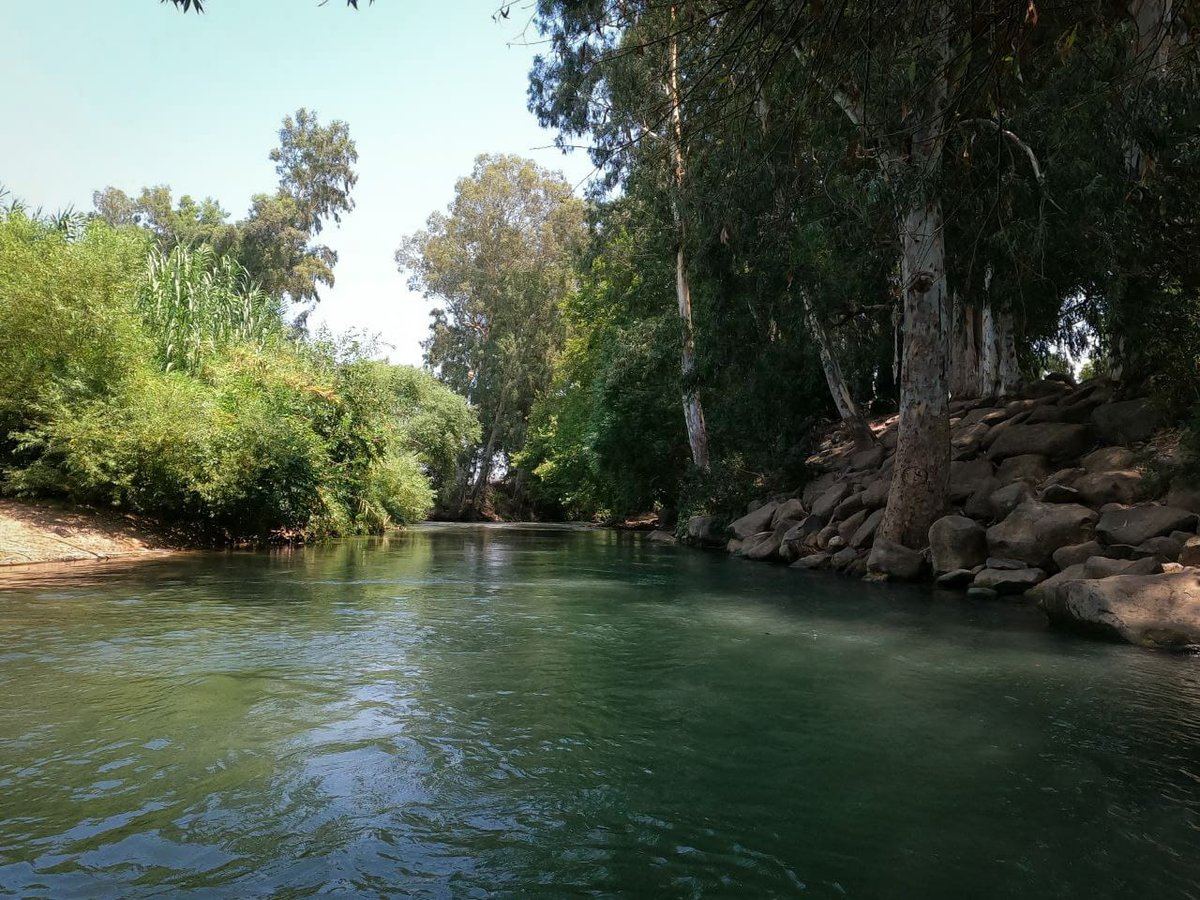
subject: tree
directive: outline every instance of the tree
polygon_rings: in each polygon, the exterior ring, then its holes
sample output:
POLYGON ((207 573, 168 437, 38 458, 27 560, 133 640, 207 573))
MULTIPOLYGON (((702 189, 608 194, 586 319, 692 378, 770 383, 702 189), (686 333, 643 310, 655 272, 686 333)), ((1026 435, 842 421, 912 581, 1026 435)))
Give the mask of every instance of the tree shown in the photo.
POLYGON ((478 510, 497 460, 521 448, 532 403, 550 384, 552 361, 564 338, 557 305, 574 286, 573 254, 583 239, 583 206, 560 175, 543 170, 531 161, 514 156, 479 156, 471 175, 458 181, 448 212, 432 214, 425 229, 406 238, 395 256, 400 270, 409 272, 411 288, 442 304, 432 312, 432 334, 424 344, 426 364, 452 389, 466 397, 477 408, 486 440, 463 469, 460 505, 463 511, 478 510))
POLYGON ((320 234, 325 219, 330 218, 340 224, 342 214, 355 208, 350 193, 358 180, 353 166, 359 160, 355 144, 349 135, 349 127, 344 121, 335 120, 327 126, 320 126, 316 113, 301 107, 293 116, 286 116, 279 134, 280 146, 269 153, 280 179, 280 193, 289 195, 296 203, 302 222, 310 233, 320 234))

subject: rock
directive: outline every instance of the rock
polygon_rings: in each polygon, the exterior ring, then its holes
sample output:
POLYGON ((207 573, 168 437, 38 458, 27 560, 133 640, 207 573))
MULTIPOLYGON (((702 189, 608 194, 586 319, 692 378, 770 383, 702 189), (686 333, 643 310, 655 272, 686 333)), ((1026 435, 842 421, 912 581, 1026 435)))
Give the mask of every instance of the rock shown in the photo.
POLYGON ((999 480, 993 477, 988 479, 981 483, 976 491, 969 497, 964 505, 964 513, 971 518, 984 521, 993 521, 993 513, 990 496, 1003 487, 999 480))
POLYGON ((849 563, 844 570, 844 575, 848 577, 861 579, 866 578, 868 574, 865 554, 859 553, 857 557, 849 563))
POLYGON ((730 554, 739 554, 743 545, 743 541, 738 539, 730 539, 726 545, 726 551, 730 554))
POLYGON ((1034 494, 1028 483, 1021 481, 1016 481, 993 492, 989 498, 990 519, 994 521, 1002 520, 1021 504, 1033 498, 1034 494))
POLYGON ((792 526, 784 533, 781 542, 781 554, 788 558, 795 558, 801 555, 803 549, 816 542, 813 537, 825 526, 825 522, 818 517, 810 515, 792 526))
POLYGON ((806 515, 805 507, 800 499, 792 498, 783 502, 777 507, 772 520, 772 527, 776 527, 782 522, 786 520, 798 521, 804 519, 806 515))
POLYGON ((1137 546, 1135 550, 1139 558, 1149 557, 1161 562, 1172 562, 1177 560, 1184 546, 1184 541, 1177 538, 1172 535, 1164 535, 1151 538, 1137 546))
POLYGON ((1058 423, 1064 421, 1066 416, 1066 411, 1061 407, 1054 405, 1047 404, 1038 407, 1031 411, 1030 415, 1026 420, 1026 424, 1058 423))
POLYGON ((650 532, 646 537, 647 540, 657 543, 673 544, 677 544, 677 538, 671 533, 657 529, 650 532))
POLYGON ((1147 504, 1104 513, 1100 518, 1096 531, 1102 541, 1109 544, 1128 544, 1136 546, 1153 537, 1170 533, 1176 530, 1194 530, 1198 515, 1187 510, 1176 507, 1147 504))
POLYGON ((816 544, 819 549, 824 550, 828 548, 830 541, 837 537, 837 531, 836 526, 826 525, 817 533, 816 544))
POLYGON ((862 497, 863 492, 859 491, 850 495, 835 507, 832 517, 832 521, 839 521, 858 512, 863 508, 862 497))
POLYGON ((845 547, 834 553, 830 560, 831 566, 836 570, 840 571, 844 570, 852 564, 860 556, 859 551, 849 547, 845 547))
POLYGON ((693 516, 688 520, 687 531, 688 537, 690 542, 706 546, 721 546, 725 539, 718 525, 720 520, 715 516, 693 516))
POLYGON ((1084 503, 1094 507, 1099 507, 1112 502, 1127 504, 1132 503, 1140 493, 1143 479, 1141 473, 1134 470, 1125 470, 1089 472, 1078 479, 1074 485, 1084 503))
POLYGON ((842 482, 831 486, 814 502, 811 508, 812 514, 824 517, 826 521, 830 519, 834 510, 850 493, 850 485, 842 482))
POLYGON ((965 587, 973 581, 976 573, 973 569, 956 569, 938 576, 935 581, 936 586, 940 588, 960 588, 965 587))
POLYGON ((1033 425, 1023 424, 1008 428, 993 442, 988 450, 988 458, 999 459, 1028 454, 1040 454, 1055 460, 1078 458, 1092 442, 1091 430, 1085 425, 1062 423, 1042 423, 1033 425))
POLYGON ((1130 469, 1134 463, 1134 455, 1129 449, 1119 446, 1111 446, 1098 449, 1084 456, 1080 462, 1084 469, 1093 473, 1098 473, 1130 469))
POLYGON ((1166 499, 1167 504, 1188 510, 1192 512, 1200 513, 1200 486, 1190 483, 1184 476, 1176 476, 1172 481, 1166 499))
POLYGON ((893 479, 889 478, 880 478, 869 483, 862 494, 862 504, 864 508, 871 510, 885 507, 893 479))
POLYGON ((1104 549, 1100 543, 1095 540, 1062 547, 1055 551, 1052 557, 1055 566, 1061 570, 1065 570, 1071 566, 1084 563, 1091 557, 1105 555, 1104 549))
POLYGON ((1185 566, 1200 567, 1200 536, 1189 538, 1184 544, 1178 557, 1178 562, 1185 566))
POLYGON ((1096 556, 1088 559, 1083 566, 1083 577, 1087 579, 1096 579, 1128 574, 1137 575, 1145 575, 1156 574, 1161 571, 1161 563, 1152 558, 1133 560, 1110 559, 1106 557, 1096 556))
POLYGON ((866 510, 861 509, 838 525, 838 536, 844 541, 847 546, 851 546, 851 540, 858 529, 865 521, 868 515, 866 510))
POLYGON ((1041 482, 1054 471, 1049 460, 1041 454, 1024 454, 1008 458, 1002 461, 996 473, 996 477, 1005 485, 1017 481, 1025 481, 1031 484, 1037 484, 1041 482))
POLYGON ((832 473, 826 473, 806 483, 801 492, 801 499, 803 506, 811 512, 817 500, 838 481, 836 474, 832 473))
POLYGON ((1185 571, 1186 567, 1179 563, 1163 563, 1161 568, 1164 573, 1176 574, 1185 571))
POLYGON ((960 421, 959 426, 965 428, 978 424, 986 424, 990 426, 1005 420, 1009 415, 1003 410, 987 406, 983 406, 966 412, 960 421))
POLYGON ((772 527, 772 523, 778 504, 774 503, 768 503, 736 520, 731 524, 730 528, 736 539, 745 540, 753 535, 767 531, 772 527))
POLYGON ((1049 377, 1023 385, 1022 393, 1027 397, 1040 398, 1052 397, 1058 398, 1070 393, 1072 385, 1061 378, 1049 377))
POLYGON ((1200 643, 1200 576, 1190 570, 1183 573, 1142 576, 1128 575, 1103 579, 1066 582, 1042 601, 1041 606, 1053 622, 1059 625, 1144 646, 1160 648, 1186 648, 1200 643))
POLYGON ((850 455, 848 469, 852 470, 875 469, 882 463, 885 453, 884 447, 878 445, 868 449, 856 452, 850 455))
POLYGON ((1079 491, 1074 488, 1062 484, 1052 483, 1041 493, 1041 501, 1049 503, 1077 503, 1082 499, 1079 491))
POLYGON ((741 553, 745 558, 758 561, 766 560, 775 556, 781 547, 781 536, 774 532, 764 532, 752 536, 743 542, 741 553))
POLYGON ((1041 582, 1027 592, 1027 598, 1035 602, 1042 608, 1046 602, 1052 602, 1058 590, 1063 586, 1069 583, 1084 579, 1084 563, 1079 563, 1071 566, 1041 582))
POLYGON ((1005 570, 1013 570, 1027 568, 1026 564, 1020 560, 1002 557, 988 557, 983 565, 987 568, 1005 570))
POLYGON ((1074 486, 1075 481, 1081 476, 1086 473, 1084 469, 1076 467, 1069 467, 1056 470, 1041 482, 1041 486, 1044 487, 1054 484, 1060 484, 1070 486, 1074 486))
POLYGON ((791 564, 791 568, 804 569, 818 569, 823 568, 829 565, 831 558, 830 554, 823 552, 819 552, 801 558, 791 564))
POLYGON ((1110 443, 1119 444, 1129 444, 1147 440, 1163 423, 1163 413, 1153 402, 1146 398, 1099 405, 1092 413, 1091 420, 1093 426, 1102 439, 1110 443))
POLYGON ((901 580, 914 580, 920 576, 925 562, 920 552, 877 537, 875 541, 867 561, 868 572, 875 575, 884 575, 890 578, 901 580))
POLYGON ((985 601, 998 599, 999 595, 995 589, 979 586, 972 585, 966 592, 966 598, 972 600, 981 600, 985 601))
POLYGON ((994 590, 999 594, 1021 594, 1047 578, 1045 572, 1038 568, 1004 569, 996 569, 986 568, 976 576, 972 586, 994 590))
POLYGON ((960 459, 972 456, 978 452, 986 435, 990 430, 990 426, 981 422, 955 431, 951 441, 951 450, 953 458, 960 459))
POLYGON ((827 550, 834 553, 847 547, 848 542, 838 534, 834 534, 829 540, 826 547, 827 550))
POLYGON ((993 477, 993 465, 987 460, 981 458, 964 462, 957 461, 951 462, 949 482, 947 491, 949 499, 953 502, 961 502, 974 494, 978 488, 993 477))
POLYGON ((939 518, 929 529, 929 540, 934 574, 941 574, 957 569, 969 569, 983 562, 987 556, 987 542, 985 529, 972 519, 955 515, 939 518))
POLYGON ((1061 547, 1084 542, 1090 538, 1098 515, 1088 508, 1075 504, 1051 504, 1028 500, 1015 508, 1004 520, 988 529, 987 538, 990 553, 1023 561, 1032 567, 1045 568, 1051 564, 1053 552, 1061 547))
POLYGON ((875 534, 884 514, 885 509, 878 509, 871 512, 850 538, 850 546, 861 549, 869 547, 873 540, 875 534))

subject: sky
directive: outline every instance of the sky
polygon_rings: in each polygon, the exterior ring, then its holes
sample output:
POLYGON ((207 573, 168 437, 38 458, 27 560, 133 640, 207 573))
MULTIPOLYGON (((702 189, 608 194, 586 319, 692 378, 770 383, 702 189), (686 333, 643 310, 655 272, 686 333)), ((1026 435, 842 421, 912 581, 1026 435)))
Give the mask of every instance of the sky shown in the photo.
POLYGON ((421 228, 431 212, 447 207, 457 179, 468 174, 480 153, 519 153, 564 173, 579 189, 592 170, 584 152, 563 155, 526 107, 527 76, 538 42, 525 6, 513 5, 509 19, 493 20, 496 0, 380 0, 355 12, 334 0, 206 0, 204 15, 186 14, 156 0, 0 0, 0 33, 6 35, 0 77, 0 185, 32 207, 91 209, 92 192, 111 184, 135 195, 145 185, 168 184, 178 195, 213 196, 235 219, 244 216, 253 193, 274 191, 278 178, 269 159, 283 117, 302 106, 317 111, 323 124, 335 118, 348 122, 359 153, 356 209, 319 237, 339 253, 335 288, 326 289, 310 322, 338 330, 361 329, 380 334, 392 361, 419 364, 431 303, 409 291, 392 258, 403 236, 421 228))

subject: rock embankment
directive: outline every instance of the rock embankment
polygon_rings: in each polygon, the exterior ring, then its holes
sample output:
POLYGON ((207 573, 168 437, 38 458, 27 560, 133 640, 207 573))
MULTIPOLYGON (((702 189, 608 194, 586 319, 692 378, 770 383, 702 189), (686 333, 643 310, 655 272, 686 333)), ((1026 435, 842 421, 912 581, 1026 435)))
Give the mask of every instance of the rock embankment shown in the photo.
POLYGON ((874 539, 886 506, 895 461, 896 417, 873 423, 878 446, 856 452, 844 434, 832 433, 809 463, 816 476, 795 493, 759 501, 726 528, 713 516, 696 516, 687 523, 689 542, 718 547, 753 560, 785 562, 798 569, 828 569, 854 577, 930 580, 940 589, 963 591, 972 598, 1036 601, 1054 623, 1151 647, 1200 646, 1200 488, 1167 474, 1180 463, 1175 452, 1164 452, 1163 414, 1149 398, 1114 399, 1114 385, 1098 380, 1076 387, 1056 381, 1035 382, 1023 399, 958 401, 951 404, 952 461, 946 514, 930 528, 927 547, 917 550, 874 539))

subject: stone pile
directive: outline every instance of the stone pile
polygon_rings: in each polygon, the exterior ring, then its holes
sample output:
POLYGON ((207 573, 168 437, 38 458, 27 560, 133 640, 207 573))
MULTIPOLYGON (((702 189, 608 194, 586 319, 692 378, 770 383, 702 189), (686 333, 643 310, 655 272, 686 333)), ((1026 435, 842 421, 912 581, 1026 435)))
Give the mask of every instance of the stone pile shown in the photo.
POLYGON ((1146 474, 1147 443, 1164 425, 1162 414, 1149 398, 1114 400, 1112 384, 1098 380, 1076 387, 1055 381, 1035 382, 1022 400, 952 402, 952 458, 948 497, 951 509, 930 528, 928 546, 919 551, 874 538, 885 510, 893 475, 896 417, 875 423, 877 446, 856 452, 848 441, 832 434, 808 463, 820 473, 796 493, 756 502, 725 530, 714 516, 695 517, 687 525, 691 543, 721 547, 752 560, 787 562, 797 569, 827 569, 857 577, 933 581, 938 588, 959 590, 974 598, 1027 598, 1037 602, 1053 621, 1102 635, 1154 646, 1200 645, 1200 488, 1146 474))

